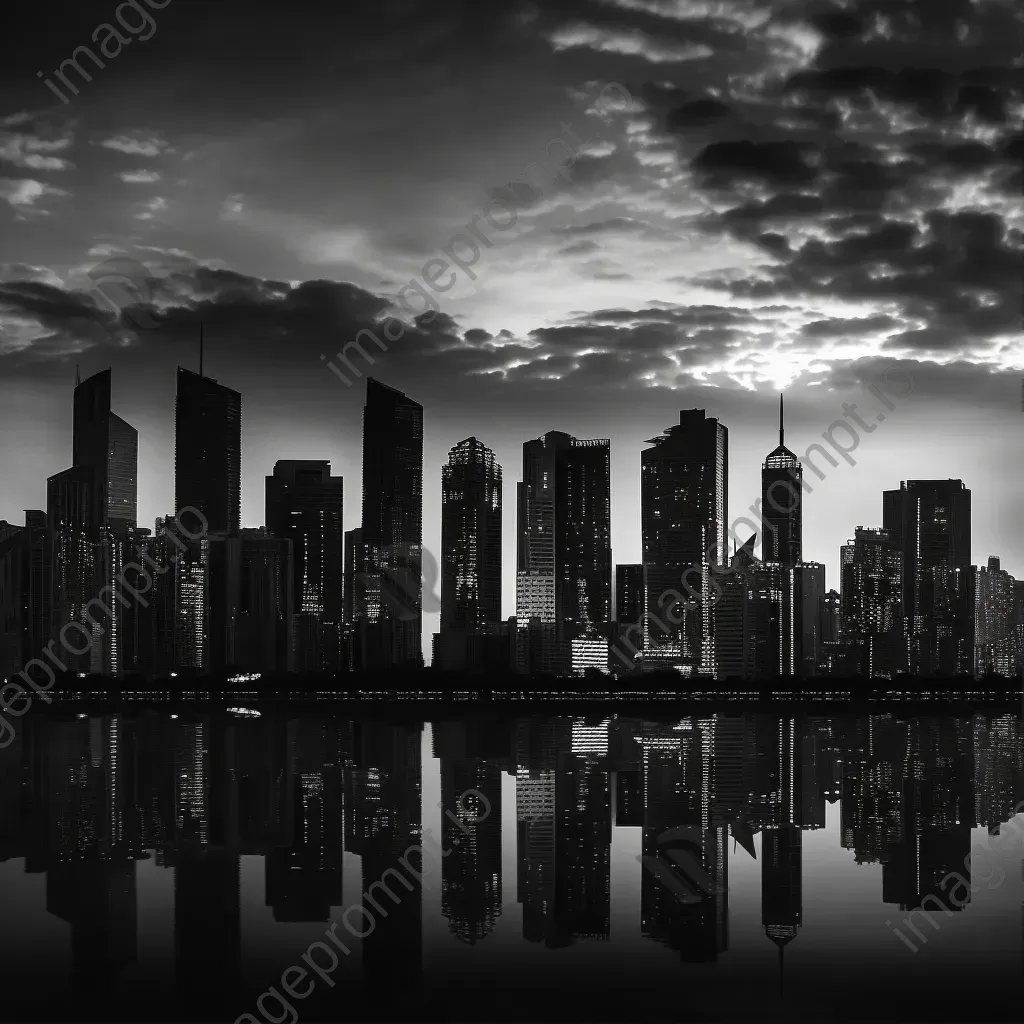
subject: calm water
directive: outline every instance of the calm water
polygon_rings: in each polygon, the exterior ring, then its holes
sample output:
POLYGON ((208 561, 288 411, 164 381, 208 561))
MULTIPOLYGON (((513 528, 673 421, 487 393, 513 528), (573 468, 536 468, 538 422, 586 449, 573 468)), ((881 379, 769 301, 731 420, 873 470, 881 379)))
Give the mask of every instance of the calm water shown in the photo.
POLYGON ((1017 717, 969 717, 709 715, 673 722, 559 717, 410 722, 266 714, 258 718, 145 714, 23 718, 15 743, 0 752, 0 955, 6 1019, 265 1020, 582 1020, 808 1018, 988 1020, 1001 1016, 1024 982, 1021 854, 1024 818, 1013 811, 1024 798, 1024 745, 1017 717))

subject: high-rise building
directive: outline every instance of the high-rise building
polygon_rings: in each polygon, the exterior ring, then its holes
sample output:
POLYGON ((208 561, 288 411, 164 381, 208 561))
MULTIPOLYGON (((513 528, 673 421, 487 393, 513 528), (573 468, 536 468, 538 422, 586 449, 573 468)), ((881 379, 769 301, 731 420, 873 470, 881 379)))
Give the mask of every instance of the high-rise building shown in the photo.
POLYGON ((422 529, 423 407, 401 392, 368 377, 363 426, 363 489, 360 551, 354 553, 364 568, 353 581, 353 608, 357 665, 363 669, 422 668, 422 529))
POLYGON ((47 528, 45 512, 28 509, 25 516, 25 527, 18 527, 0 520, 0 679, 7 679, 35 659, 39 658, 51 637, 53 610, 52 606, 53 536, 47 528))
POLYGON ((294 605, 293 635, 296 670, 306 672, 336 672, 342 668, 343 578, 344 533, 343 528, 343 478, 331 476, 330 462, 325 461, 280 461, 275 464, 273 475, 266 477, 266 528, 274 537, 292 541, 292 589, 294 605))
POLYGON ((214 672, 228 668, 265 673, 284 673, 292 669, 293 580, 291 539, 274 537, 265 529, 243 529, 234 535, 216 535, 208 541, 206 642, 204 648, 203 669, 214 672))
POLYGON ((784 444, 783 396, 780 396, 779 445, 767 457, 762 467, 762 517, 763 527, 762 559, 767 562, 776 562, 786 566, 796 566, 802 559, 802 467, 798 459, 784 444))
POLYGON ((74 670, 116 675, 123 674, 121 634, 124 606, 120 597, 114 598, 125 561, 129 558, 128 540, 137 525, 138 432, 111 410, 111 370, 105 370, 83 381, 77 378, 74 394, 72 468, 47 479, 47 519, 54 536, 53 640, 67 626, 78 632, 79 645, 70 656, 74 670))
POLYGON ((448 462, 442 469, 442 587, 441 630, 474 628, 498 623, 501 619, 501 524, 502 472, 492 451, 472 436, 451 449, 448 462))
POLYGON ((971 557, 971 493, 960 480, 901 481, 900 489, 883 492, 883 527, 892 534, 902 552, 902 611, 907 640, 910 673, 921 676, 972 673, 974 665, 974 605, 971 557))
POLYGON ((492 451, 473 436, 451 448, 448 463, 442 467, 442 549, 440 630, 437 649, 443 663, 436 667, 454 670, 465 668, 470 634, 490 631, 501 622, 502 514, 502 472, 492 451))
POLYGON ((870 677, 890 677, 907 669, 903 613, 902 553, 896 537, 888 530, 857 527, 854 538, 840 550, 841 592, 841 618, 849 672, 870 677))
POLYGON ((1017 674, 1021 662, 1017 626, 1019 621, 1015 597, 1015 579, 1001 566, 999 557, 990 556, 986 566, 975 569, 975 673, 981 674, 989 670, 1008 676, 1017 674))
POLYGON ((76 385, 74 396, 73 439, 73 467, 91 469, 93 491, 89 528, 93 530, 108 528, 116 535, 121 535, 129 527, 136 527, 137 521, 138 431, 111 411, 111 372, 109 368, 76 385))
POLYGON ((236 532, 240 526, 241 448, 241 395, 205 376, 178 366, 175 417, 175 510, 177 514, 187 507, 198 509, 206 519, 208 533, 236 532))
POLYGON ((611 619, 610 444, 609 440, 581 440, 554 430, 523 445, 523 481, 518 488, 518 548, 517 589, 518 663, 521 671, 565 676, 594 666, 594 643, 604 644, 603 665, 607 667, 608 631, 611 619), (589 641, 584 645, 577 644, 578 664, 573 664, 573 641, 589 641))
POLYGON ((711 577, 712 567, 726 565, 726 522, 728 502, 728 430, 719 420, 705 416, 704 409, 681 410, 679 423, 647 442, 653 446, 643 451, 641 489, 645 609, 644 667, 676 666, 685 673, 713 673, 715 669, 715 626, 711 577))
POLYGON ((637 669, 637 650, 642 647, 644 608, 643 563, 631 564, 616 564, 615 569, 615 626, 612 639, 612 655, 609 662, 611 672, 619 674, 630 673, 637 669))

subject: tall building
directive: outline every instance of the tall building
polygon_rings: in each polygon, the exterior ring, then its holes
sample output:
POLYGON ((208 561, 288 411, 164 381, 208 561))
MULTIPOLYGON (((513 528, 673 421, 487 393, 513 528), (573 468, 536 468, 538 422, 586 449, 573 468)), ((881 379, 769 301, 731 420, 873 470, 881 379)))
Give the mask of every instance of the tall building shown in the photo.
POLYGON ((368 377, 363 426, 363 488, 360 551, 353 553, 364 569, 353 580, 353 606, 357 667, 373 670, 395 668, 413 669, 422 667, 422 529, 423 407, 400 392, 368 377))
POLYGON ((883 492, 883 527, 895 537, 902 553, 902 612, 907 635, 910 673, 923 676, 972 673, 974 665, 974 605, 971 557, 971 493, 960 480, 902 481, 900 489, 883 492))
POLYGON ((501 619, 501 524, 502 472, 492 451, 472 436, 450 449, 448 462, 442 469, 442 590, 441 629, 469 629, 498 623, 501 619))
POLYGON ((715 418, 706 417, 704 409, 681 410, 679 422, 648 442, 653 446, 642 452, 641 492, 645 605, 644 665, 652 667, 678 666, 682 672, 713 674, 715 667, 715 630, 711 575, 712 567, 726 564, 726 522, 728 502, 728 429, 715 418))
POLYGON ((608 663, 608 630, 611 619, 610 444, 609 440, 581 440, 554 430, 523 445, 523 481, 518 488, 518 547, 517 590, 518 660, 520 671, 564 676, 608 663))
POLYGON ((903 555, 896 536, 888 530, 857 527, 853 540, 840 549, 841 593, 841 616, 848 671, 854 675, 889 677, 906 671, 907 661, 903 614, 903 555))
POLYGON ((83 381, 76 379, 73 414, 72 467, 47 480, 47 518, 54 535, 54 640, 69 623, 78 628, 79 640, 69 668, 112 675, 123 674, 120 630, 123 622, 123 604, 110 596, 119 590, 118 582, 124 562, 130 558, 128 540, 137 524, 138 431, 111 410, 111 371, 107 369, 83 381), (89 609, 91 604, 104 612, 99 615, 89 609))
POLYGON ((611 671, 618 674, 634 672, 637 668, 637 649, 642 647, 644 608, 643 563, 630 564, 616 564, 615 569, 615 628, 612 639, 612 655, 609 662, 611 671))
POLYGON ((52 606, 53 536, 47 528, 45 512, 30 509, 25 516, 25 527, 19 527, 0 520, 0 680, 9 678, 33 660, 39 658, 51 637, 53 610, 52 606))
POLYGON ((96 530, 106 528, 119 535, 137 523, 138 431, 111 410, 111 372, 109 368, 76 385, 74 396, 73 437, 73 467, 88 468, 92 475, 93 494, 89 527, 96 530))
POLYGON ((784 417, 783 397, 780 396, 779 421, 779 446, 767 456, 762 468, 762 512, 763 532, 762 557, 765 562, 776 562, 786 566, 796 566, 802 559, 802 467, 798 459, 784 444, 784 417))
POLYGON ((329 461, 279 461, 266 479, 266 528, 275 538, 291 540, 292 570, 291 586, 294 604, 293 631, 295 670, 305 672, 338 672, 342 667, 343 579, 344 535, 343 526, 343 478, 332 476, 329 461))
POLYGON ((975 569, 975 673, 981 674, 989 670, 1005 675, 1017 675, 1020 663, 1020 653, 1017 627, 1019 620, 1015 597, 1015 579, 1007 571, 1002 569, 999 557, 989 556, 987 566, 975 569))
POLYGON ((455 670, 466 667, 466 651, 470 634, 488 631, 501 622, 502 514, 502 472, 492 451, 473 436, 451 448, 447 464, 442 467, 442 548, 440 633, 438 642, 443 662, 438 667, 455 670))
POLYGON ((178 366, 175 417, 175 513, 189 506, 198 509, 206 519, 209 534, 236 531, 240 528, 241 444, 241 395, 205 376, 178 366))
POLYGON ((293 579, 291 539, 274 537, 265 529, 243 529, 234 535, 216 535, 208 540, 206 633, 202 668, 214 672, 228 668, 265 673, 283 673, 292 670, 293 579))

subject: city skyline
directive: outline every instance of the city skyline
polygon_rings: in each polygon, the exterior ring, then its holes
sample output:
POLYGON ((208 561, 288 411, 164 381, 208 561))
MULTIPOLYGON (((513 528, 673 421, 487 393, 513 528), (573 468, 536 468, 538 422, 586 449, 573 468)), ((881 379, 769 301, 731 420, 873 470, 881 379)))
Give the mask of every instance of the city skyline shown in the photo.
MULTIPOLYGON (((1024 501, 1019 455, 1021 345, 1020 60, 1024 13, 1004 2, 869 0, 803 9, 756 0, 687 5, 662 0, 465 5, 408 0, 284 17, 270 0, 147 6, 153 23, 87 81, 65 64, 73 93, 55 72, 113 16, 100 0, 82 0, 58 20, 6 40, 0 120, 0 436, 16 438, 0 452, 0 518, 13 522, 46 502, 41 480, 67 468, 68 387, 78 363, 84 378, 112 366, 114 408, 140 432, 140 520, 149 526, 173 508, 174 371, 198 368, 199 324, 206 324, 205 373, 245 396, 241 522, 253 527, 263 514, 259 483, 280 459, 324 459, 349 482, 360 473, 361 388, 370 374, 411 395, 424 407, 424 537, 440 537, 440 468, 453 444, 478 434, 512 476, 523 438, 549 430, 612 439, 612 549, 623 564, 640 560, 640 505, 633 482, 643 442, 686 408, 702 408, 731 427, 730 496, 736 509, 754 503, 779 391, 785 391, 787 444, 798 458, 840 419, 858 430, 859 447, 805 497, 803 554, 839 578, 838 552, 857 526, 878 523, 876 494, 907 479, 963 478, 975 496, 974 547, 1024 578, 1024 536, 1015 518, 1024 501), (842 411, 852 401, 868 430, 842 411)), ((503 617, 513 613, 515 532, 505 516, 503 617)), ((360 493, 347 489, 344 521, 359 523, 360 493)))
MULTIPOLYGON (((792 582, 774 581, 769 587, 782 590, 792 596, 786 599, 805 609, 799 613, 808 621, 817 620, 814 603, 830 589, 844 592, 844 612, 851 615, 851 622, 857 622, 858 612, 854 610, 855 597, 849 592, 854 579, 867 581, 867 577, 847 577, 847 552, 860 551, 852 546, 855 538, 867 537, 868 534, 889 534, 898 548, 900 536, 916 536, 912 520, 904 525, 901 518, 908 513, 900 511, 900 496, 907 488, 907 480, 900 480, 900 489, 886 490, 881 496, 882 513, 871 525, 856 525, 839 550, 840 571, 823 582, 824 564, 800 557, 802 545, 804 495, 813 493, 814 489, 839 470, 844 459, 849 462, 849 437, 835 437, 835 428, 824 434, 821 441, 811 442, 804 456, 812 473, 806 479, 801 459, 784 445, 783 395, 779 396, 779 444, 761 463, 761 498, 738 514, 728 509, 729 437, 727 426, 707 417, 704 410, 683 410, 679 413, 680 424, 647 441, 649 447, 641 453, 641 480, 636 481, 642 504, 649 488, 652 502, 656 488, 670 485, 667 495, 678 494, 683 497, 678 509, 670 503, 659 512, 653 504, 647 530, 653 546, 646 557, 651 562, 647 575, 647 610, 640 626, 647 631, 643 643, 648 649, 648 663, 650 668, 655 647, 670 641, 665 622, 671 615, 665 612, 665 595, 678 587, 699 599, 694 610, 685 614, 696 614, 690 628, 684 627, 681 639, 689 628, 692 634, 680 649, 674 640, 666 651, 666 665, 688 665, 691 667, 688 671, 723 672, 720 660, 715 653, 714 608, 722 589, 714 582, 714 571, 710 578, 712 582, 701 585, 698 580, 694 589, 694 581, 689 579, 704 557, 699 554, 701 548, 706 548, 711 562, 726 566, 740 546, 748 553, 743 556, 750 565, 751 561, 778 562, 782 569, 792 567, 786 579, 792 582), (648 475, 658 463, 649 460, 670 456, 668 466, 679 456, 667 444, 682 445, 680 453, 692 450, 687 445, 697 445, 692 452, 698 459, 708 459, 717 464, 716 477, 720 483, 713 483, 705 499, 698 498, 705 486, 695 477, 679 493, 675 488, 682 485, 682 478, 677 483, 656 483, 648 475), (680 554, 670 554, 668 549, 658 555, 669 537, 683 538, 691 527, 702 541, 686 542, 680 554), (718 431, 707 454, 697 456, 701 443, 698 428, 700 424, 711 424, 718 431), (692 518, 692 525, 674 533, 657 524, 669 521, 658 517, 683 515, 692 518), (709 531, 700 524, 711 517, 718 524, 709 531), (785 497, 779 497, 780 484, 785 484, 785 497), (717 551, 725 552, 724 557, 715 555, 717 551), (657 568, 668 557, 663 568, 657 568), (655 631, 650 624, 658 623, 655 631), (699 653, 707 645, 706 653, 699 653)), ((367 405, 364 413, 364 451, 362 451, 362 465, 369 474, 356 489, 363 503, 381 523, 372 529, 381 537, 368 541, 361 527, 340 531, 333 558, 345 553, 346 599, 340 592, 334 601, 342 613, 334 629, 342 631, 342 621, 352 624, 362 613, 358 611, 359 594, 363 594, 370 578, 368 572, 372 562, 358 562, 359 552, 370 552, 369 543, 383 552, 392 551, 385 557, 395 562, 384 570, 392 582, 385 588, 386 593, 402 592, 402 600, 410 598, 417 592, 409 577, 410 571, 421 573, 421 556, 428 564, 436 560, 439 577, 426 582, 438 592, 419 593, 420 606, 435 612, 442 605, 436 602, 443 587, 443 570, 439 564, 444 560, 443 536, 440 544, 434 549, 427 543, 423 555, 418 554, 424 514, 428 511, 422 500, 423 407, 400 391, 370 377, 366 378, 367 405), (411 416, 408 428, 400 424, 411 416), (357 534, 361 539, 358 545, 352 540, 357 534), (391 443, 399 445, 391 453, 391 443), (340 532, 347 536, 340 542, 340 532)), ((240 480, 237 468, 242 458, 242 395, 209 378, 178 368, 177 437, 176 451, 182 449, 182 457, 176 456, 179 465, 176 479, 187 479, 186 492, 196 504, 177 502, 181 506, 205 508, 221 524, 217 528, 209 527, 214 536, 224 530, 234 510, 241 507, 240 480), (186 456, 188 438, 202 441, 186 456), (211 433, 222 442, 211 443, 211 433), (209 461, 213 470, 205 470, 209 461)), ((129 481, 137 466, 124 460, 133 459, 138 446, 137 432, 111 411, 111 370, 101 371, 82 382, 77 376, 75 389, 75 452, 84 459, 89 451, 86 442, 98 430, 109 441, 111 470, 104 470, 115 483, 104 485, 101 491, 94 488, 94 471, 89 466, 76 467, 49 480, 50 496, 48 500, 49 510, 72 509, 71 525, 76 525, 79 517, 91 533, 108 525, 105 516, 100 521, 98 508, 106 506, 104 497, 109 486, 112 490, 111 509, 135 509, 134 493, 129 481), (54 487, 61 487, 58 500, 54 487), (97 511, 91 511, 96 502, 97 511)), ((540 438, 522 441, 524 475, 530 477, 526 470, 538 460, 527 455, 536 448, 537 454, 544 457, 538 467, 547 466, 544 461, 563 449, 567 453, 579 448, 581 458, 593 449, 593 456, 603 449, 603 497, 588 497, 587 471, 581 465, 582 474, 576 483, 570 474, 563 482, 567 495, 575 495, 573 511, 562 510, 557 521, 564 524, 557 528, 558 540, 554 549, 562 553, 559 558, 593 558, 587 554, 588 539, 595 528, 599 535, 610 536, 613 519, 600 528, 600 516, 595 521, 592 504, 597 499, 599 507, 609 508, 607 484, 611 447, 608 441, 580 441, 555 430, 540 438), (588 524, 585 529, 570 525, 577 520, 588 524), (545 457, 546 444, 552 451, 545 457), (567 554, 571 548, 576 554, 567 554)), ((564 642, 571 642, 571 637, 603 637, 602 626, 612 621, 612 562, 618 562, 616 551, 601 556, 591 569, 564 569, 569 573, 583 571, 580 587, 585 579, 591 579, 589 596, 581 607, 584 617, 580 624, 574 624, 575 613, 569 616, 573 622, 564 620, 564 613, 552 623, 565 621, 568 624, 559 631, 565 633, 564 642), (596 615, 588 609, 593 605, 603 610, 596 615)), ((971 566, 972 525, 970 487, 965 490, 966 512, 948 537, 937 535, 932 543, 940 545, 932 556, 925 552, 926 559, 938 560, 935 564, 946 564, 968 570, 971 566)), ((282 513, 271 513, 273 481, 279 472, 297 472, 303 466, 305 474, 330 472, 330 462, 320 460, 279 460, 274 463, 274 471, 264 479, 265 521, 259 527, 244 527, 241 534, 255 539, 261 530, 282 538, 289 530, 279 522, 280 529, 275 531, 268 520, 273 514, 280 520, 282 513)), ((408 633, 410 638, 419 632, 421 644, 416 656, 424 659, 424 663, 432 662, 438 623, 436 615, 424 614, 420 625, 400 611, 395 621, 399 633, 408 633)), ((302 610, 304 584, 300 573, 301 558, 291 560, 294 579, 289 589, 281 591, 281 600, 293 611, 280 612, 288 617, 302 610)), ((458 443, 449 455, 449 464, 441 468, 440 477, 451 471, 456 453, 475 444, 488 460, 494 462, 500 480, 501 468, 493 454, 476 437, 468 437, 458 443)), ((118 537, 133 537, 138 525, 127 511, 115 511, 110 519, 110 527, 118 537)), ((518 483, 520 498, 513 515, 504 517, 514 521, 515 536, 519 537, 519 560, 523 557, 522 526, 531 516, 528 505, 523 505, 522 483, 518 483)), ((816 661, 809 653, 806 663, 798 648, 794 648, 795 661, 783 658, 782 671, 810 672, 816 661)), ((86 585, 67 598, 72 613, 66 616, 69 621, 81 616, 73 610, 88 603, 94 595, 86 585)), ((973 640, 963 633, 968 647, 951 660, 942 658, 941 663, 950 672, 949 665, 973 666, 973 640)), ((963 585, 958 600, 965 602, 959 614, 973 625, 975 614, 968 604, 974 601, 973 590, 969 592, 963 586, 973 586, 974 574, 969 584, 963 585)), ((337 480, 336 517, 333 522, 343 522, 344 489, 341 476, 333 478, 337 480)), ((337 658, 329 659, 322 667, 359 665, 363 654, 350 663, 347 655, 342 656, 339 647, 337 658)), ((582 665, 587 655, 581 650, 574 655, 565 654, 565 666, 555 672, 567 671, 569 665, 582 665)), ((510 614, 517 614, 524 625, 530 613, 520 594, 510 614)), ((901 601, 913 601, 914 587, 905 579, 899 584, 901 601)), ((297 647, 292 665, 305 664, 308 672, 313 664, 308 662, 308 652, 302 654, 297 647)), ((911 487, 945 486, 942 481, 908 481, 911 487)), ((856 407, 844 406, 844 412, 863 428, 863 422, 855 412, 856 407)), ((866 673, 868 666, 890 663, 873 657, 856 670, 866 673)), ((940 662, 924 662, 922 671, 933 672, 940 662)), ((116 579, 119 563, 116 554, 114 563, 110 566, 111 579, 116 579)), ((509 614, 503 613, 507 596, 502 593, 502 613, 496 622, 508 620, 509 614)), ((382 666, 395 664, 393 652, 384 656, 382 666)), ((389 601, 372 598, 370 603, 387 608, 389 601)), ((577 586, 566 577, 568 587, 564 594, 574 593, 577 586)), ((546 471, 555 479, 557 458, 546 471)), ((964 482, 950 479, 948 485, 964 489, 964 482)), ((495 559, 493 540, 489 542, 490 559, 495 559)), ((496 527, 488 527, 491 539, 497 536, 496 527)), ((502 566, 503 581, 508 579, 507 565, 502 566)), ((324 650, 324 638, 315 642, 318 649, 324 650)), ((494 627, 494 611, 488 613, 490 626, 494 627)), ((97 554, 84 555, 91 563, 99 556, 97 554)), ((891 405, 879 389, 872 391, 891 405)), ((141 536, 151 531, 140 525, 141 536)), ((803 627, 794 619, 798 635, 803 627)), ((994 554, 987 557, 998 559, 1001 566, 1001 555, 994 554)), ((524 578, 521 570, 518 572, 519 586, 524 578)), ((161 529, 161 518, 158 517, 156 531, 161 529)), ((878 632, 877 626, 870 629, 871 636, 878 632)), ((493 632, 489 627, 475 632, 493 632)), ((325 621, 333 622, 329 611, 325 621)), ((501 508, 498 509, 498 522, 501 522, 501 508)), ((782 613, 796 615, 796 610, 782 613)), ((677 602, 682 598, 677 589, 677 602)), ((323 612, 316 613, 324 621, 323 612)), ((807 635, 806 642, 811 643, 811 636, 807 635)), ((573 607, 578 598, 571 598, 573 607)), ((98 456, 89 457, 95 462, 98 456)), ((555 531, 550 538, 555 541, 555 531)), ((980 560, 979 567, 986 565, 980 560)))

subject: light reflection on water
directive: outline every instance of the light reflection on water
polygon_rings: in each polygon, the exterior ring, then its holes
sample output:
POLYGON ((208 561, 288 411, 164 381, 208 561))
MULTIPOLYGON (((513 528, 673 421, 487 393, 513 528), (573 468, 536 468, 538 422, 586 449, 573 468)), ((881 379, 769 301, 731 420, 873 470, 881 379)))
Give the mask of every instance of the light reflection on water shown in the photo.
POLYGON ((6 914, 0 949, 11 1017, 23 1019, 263 1019, 447 1019, 460 1020, 708 1018, 779 1016, 989 1019, 992 999, 1018 990, 1023 972, 1021 851, 1024 756, 1019 718, 1009 716, 781 716, 731 713, 661 723, 634 718, 472 717, 428 723, 322 715, 104 715, 26 718, 15 743, 0 752, 0 889, 6 914), (256 1003, 333 923, 346 949, 305 1000, 256 1003), (365 892, 429 834, 441 847, 407 889, 393 882, 396 900, 365 892), (470 790, 481 795, 474 813, 447 815, 470 790))

